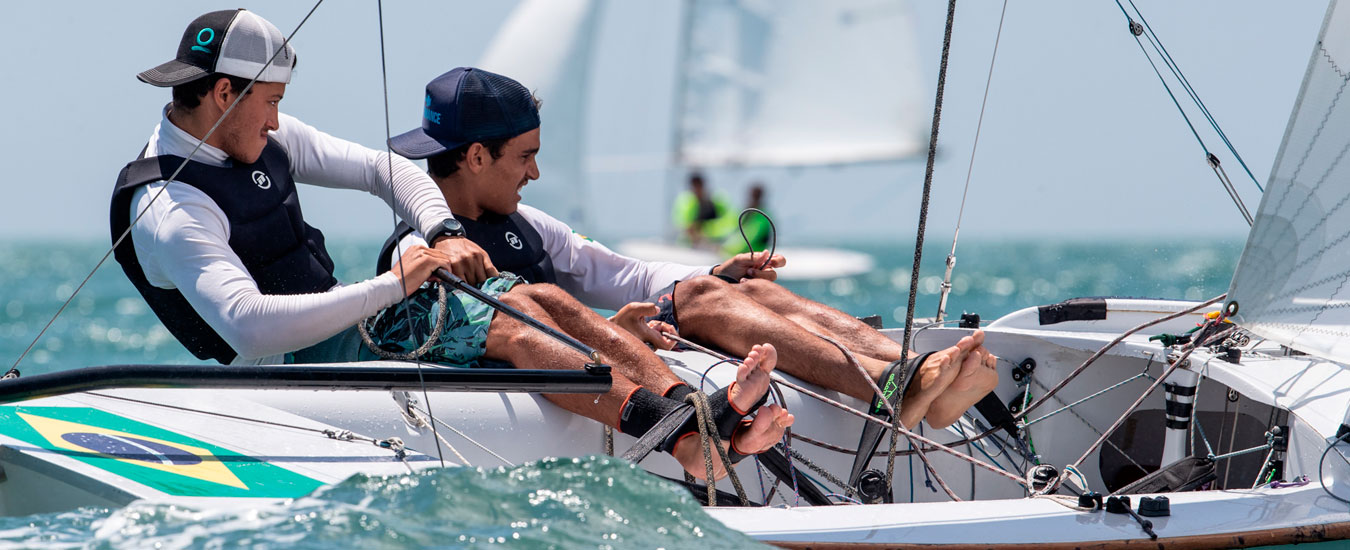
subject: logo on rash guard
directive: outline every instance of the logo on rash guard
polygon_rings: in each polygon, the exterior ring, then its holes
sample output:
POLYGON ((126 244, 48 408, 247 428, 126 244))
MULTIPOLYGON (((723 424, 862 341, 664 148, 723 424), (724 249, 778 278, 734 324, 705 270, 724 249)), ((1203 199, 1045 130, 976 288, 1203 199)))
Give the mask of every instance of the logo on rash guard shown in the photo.
POLYGON ((261 189, 265 190, 270 188, 272 184, 268 175, 261 171, 254 171, 252 174, 252 181, 261 189))
POLYGON ((515 249, 519 250, 523 248, 523 244, 520 238, 515 234, 513 232, 507 231, 504 236, 508 244, 515 249))

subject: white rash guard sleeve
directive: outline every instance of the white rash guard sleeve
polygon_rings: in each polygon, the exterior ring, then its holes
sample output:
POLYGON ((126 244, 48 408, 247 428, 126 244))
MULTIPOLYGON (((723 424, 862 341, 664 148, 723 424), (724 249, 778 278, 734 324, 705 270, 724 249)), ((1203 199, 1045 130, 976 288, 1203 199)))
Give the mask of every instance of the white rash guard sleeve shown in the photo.
POLYGON ((428 175, 409 160, 397 155, 391 155, 331 136, 288 115, 280 114, 279 118, 280 128, 271 134, 288 153, 291 163, 291 174, 296 181, 325 187, 361 190, 379 198, 394 208, 399 217, 424 232, 428 232, 440 222, 452 216, 441 192, 428 175))
MULTIPOLYGON (((643 261, 616 253, 599 243, 575 233, 564 223, 535 208, 523 204, 518 207, 520 215, 539 232, 545 251, 552 260, 558 285, 587 306, 615 310, 627 304, 644 300, 673 282, 707 274, 713 266, 690 266, 668 262, 643 261)), ((397 266, 399 251, 405 251, 412 245, 426 246, 426 242, 417 231, 402 238, 399 247, 392 252, 391 265, 397 266)))
MULTIPOLYGON (((203 192, 187 184, 160 181, 140 187, 132 196, 132 219, 145 210, 145 215, 133 225, 131 236, 140 264, 152 286, 179 290, 196 311, 238 354, 234 364, 280 363, 284 354, 317 344, 401 299, 404 291, 396 276, 388 274, 348 286, 338 285, 326 292, 300 295, 264 295, 228 244, 231 232, 224 212, 203 192)), ((431 225, 451 215, 430 177, 413 168, 418 178, 399 165, 412 163, 395 156, 394 177, 390 183, 384 155, 318 131, 287 115, 280 116, 281 128, 273 135, 291 156, 293 178, 332 187, 360 189, 393 201, 400 213, 431 225)), ((198 141, 174 125, 165 117, 151 138, 144 156, 171 155, 187 157, 198 141)), ((205 144, 192 157, 194 161, 223 167, 229 161, 225 152, 205 144)))

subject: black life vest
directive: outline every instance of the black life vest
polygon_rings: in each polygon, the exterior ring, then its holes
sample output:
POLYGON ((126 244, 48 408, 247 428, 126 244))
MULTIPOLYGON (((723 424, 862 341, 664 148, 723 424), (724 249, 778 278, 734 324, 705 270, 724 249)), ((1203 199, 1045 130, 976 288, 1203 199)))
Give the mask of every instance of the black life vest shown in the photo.
MULTIPOLYGON (((252 164, 235 163, 227 167, 217 167, 190 161, 173 180, 201 190, 221 208, 230 224, 229 246, 239 257, 263 294, 275 295, 307 294, 327 291, 337 283, 333 275, 334 264, 326 250, 322 233, 304 222, 296 188, 291 176, 288 155, 278 143, 270 138, 260 157, 252 164)), ((238 355, 196 312, 177 289, 161 289, 149 283, 139 262, 131 238, 126 238, 115 250, 115 256, 128 277, 169 331, 196 357, 228 363, 238 355)), ((115 243, 131 224, 131 202, 134 191, 142 185, 168 179, 183 162, 182 157, 163 155, 130 162, 120 173, 113 191, 110 213, 111 236, 115 243)))
MULTIPOLYGON (((491 261, 498 270, 511 272, 531 283, 556 283, 556 278, 552 261, 544 247, 539 233, 519 212, 503 215, 485 212, 476 220, 457 218, 462 224, 468 238, 477 244, 488 254, 491 261)), ((392 262, 391 257, 399 240, 413 231, 405 222, 400 222, 393 233, 386 241, 377 259, 377 275, 389 270, 392 262)))

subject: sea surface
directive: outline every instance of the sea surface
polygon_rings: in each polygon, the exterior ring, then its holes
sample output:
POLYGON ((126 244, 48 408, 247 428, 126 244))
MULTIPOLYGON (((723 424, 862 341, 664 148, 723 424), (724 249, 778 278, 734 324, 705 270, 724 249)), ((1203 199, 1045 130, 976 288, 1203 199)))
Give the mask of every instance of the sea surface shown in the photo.
MULTIPOLYGON (((403 548, 407 547, 604 549, 609 548, 748 548, 755 543, 709 518, 686 492, 613 458, 592 457, 541 461, 509 469, 450 469, 386 478, 356 477, 293 502, 243 509, 197 509, 160 505, 135 505, 122 509, 88 509, 24 518, 0 518, 0 548, 403 548)), ((1225 292, 1241 250, 1241 240, 1176 239, 1096 241, 1063 240, 962 242, 958 250, 948 311, 951 318, 973 311, 987 321, 1019 309, 1084 296, 1124 296, 1203 300, 1225 292)), ((17 366, 26 375, 91 365, 141 363, 198 363, 163 328, 109 257, 17 366)), ((108 250, 103 242, 9 242, 0 242, 0 358, 12 366, 108 250)), ((878 269, 858 277, 786 284, 792 290, 857 316, 880 315, 886 327, 903 326, 914 255, 912 248, 897 246, 853 246, 876 257, 878 269)), ((949 243, 926 248, 918 284, 916 315, 934 316, 949 243)), ((377 241, 346 244, 334 239, 329 243, 342 281, 359 281, 372 275, 377 241)))

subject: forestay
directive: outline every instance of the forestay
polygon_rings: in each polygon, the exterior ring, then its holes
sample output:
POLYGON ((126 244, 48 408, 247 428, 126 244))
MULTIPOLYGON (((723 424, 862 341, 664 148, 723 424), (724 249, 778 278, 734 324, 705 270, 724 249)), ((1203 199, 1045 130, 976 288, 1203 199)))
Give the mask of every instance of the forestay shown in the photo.
POLYGON ((900 159, 926 150, 924 103, 910 7, 903 0, 773 1, 751 0, 691 0, 686 51, 682 71, 684 98, 678 109, 680 160, 689 165, 812 165, 900 159))
POLYGON ((1350 99, 1347 94, 1350 74, 1350 8, 1343 8, 1334 0, 1329 7, 1255 221, 1229 291, 1230 302, 1238 302, 1236 321, 1256 334, 1295 349, 1342 362, 1350 362, 1350 266, 1350 172, 1350 99))

